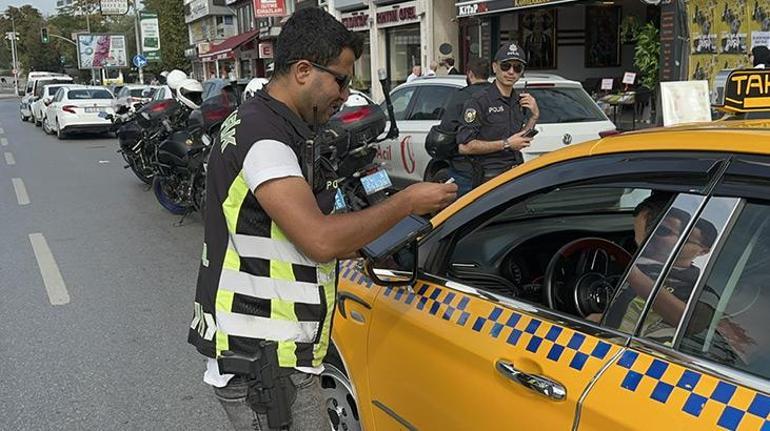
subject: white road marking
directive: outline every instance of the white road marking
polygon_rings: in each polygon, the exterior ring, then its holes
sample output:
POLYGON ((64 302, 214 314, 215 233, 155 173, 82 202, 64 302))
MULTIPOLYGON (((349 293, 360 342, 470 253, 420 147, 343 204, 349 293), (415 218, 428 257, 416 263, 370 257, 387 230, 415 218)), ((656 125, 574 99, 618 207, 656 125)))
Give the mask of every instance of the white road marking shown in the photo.
POLYGON ((19 205, 26 205, 30 204, 29 196, 28 195, 23 180, 20 178, 13 178, 12 180, 16 195, 17 199, 19 205))
POLYGON ((1 138, 0 139, 0 145, 5 146, 9 145, 8 144, 8 142, 7 138, 3 138, 5 137, 1 138))
POLYGON ((7 165, 15 165, 15 159, 12 153, 9 152, 5 152, 4 154, 7 165))
POLYGON ((63 279, 57 264, 44 236, 40 233, 31 233, 29 237, 43 280, 51 305, 63 305, 70 302, 70 297, 68 293, 63 279))

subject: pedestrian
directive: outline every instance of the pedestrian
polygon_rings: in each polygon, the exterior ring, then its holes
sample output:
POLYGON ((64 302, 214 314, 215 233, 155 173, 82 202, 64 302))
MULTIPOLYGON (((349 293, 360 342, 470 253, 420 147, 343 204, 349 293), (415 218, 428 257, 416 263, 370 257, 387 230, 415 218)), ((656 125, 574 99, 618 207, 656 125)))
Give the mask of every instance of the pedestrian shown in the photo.
POLYGON ((496 54, 492 65, 495 76, 494 84, 470 98, 463 106, 463 121, 459 128, 457 136, 458 153, 471 161, 472 171, 462 170, 458 173, 470 178, 471 184, 475 187, 509 169, 524 162, 521 150, 530 145, 532 132, 541 112, 533 96, 527 92, 517 93, 512 87, 522 77, 527 63, 522 50, 516 43, 509 43, 500 48, 496 54))
POLYGON ((188 339, 208 360, 203 380, 214 387, 214 391, 235 430, 289 429, 293 431, 328 430, 330 426, 321 392, 319 376, 330 341, 330 330, 336 302, 337 259, 354 257, 359 250, 411 214, 420 215, 437 211, 456 199, 455 184, 417 183, 362 211, 334 215, 336 182, 326 180, 339 178, 328 163, 318 162, 314 151, 304 151, 316 125, 326 123, 350 95, 348 86, 363 46, 361 38, 320 8, 304 8, 294 13, 284 25, 275 43, 273 77, 266 87, 232 113, 221 126, 220 139, 211 150, 207 173, 204 243, 195 298, 194 315, 188 339), (259 376, 268 371, 275 377, 273 389, 248 375, 255 367, 259 376), (291 427, 278 426, 272 413, 289 415, 291 427))
POLYGON ((407 77, 406 82, 408 83, 421 76, 421 66, 419 65, 414 65, 412 68, 412 73, 407 77))
POLYGON ((764 69, 770 66, 770 49, 766 46, 756 46, 752 48, 750 56, 754 68, 760 69, 764 69))
MULTIPOLYGON (((466 74, 467 86, 453 94, 447 103, 438 128, 444 133, 450 134, 454 137, 463 121, 463 105, 476 94, 485 90, 491 85, 489 81, 490 67, 489 61, 481 58, 473 58, 469 60, 466 74)), ((450 176, 455 177, 455 182, 458 186, 458 195, 462 195, 470 191, 472 186, 470 173, 472 169, 470 165, 473 161, 468 157, 459 155, 456 140, 452 139, 453 148, 447 152, 450 165, 450 176)))
POLYGON ((455 61, 453 58, 449 57, 444 60, 444 63, 448 70, 447 69, 447 74, 450 75, 462 75, 462 72, 455 67, 455 61))
POLYGON ((424 76, 429 77, 435 77, 436 75, 436 71, 438 68, 438 63, 434 61, 430 62, 427 70, 426 71, 424 76))

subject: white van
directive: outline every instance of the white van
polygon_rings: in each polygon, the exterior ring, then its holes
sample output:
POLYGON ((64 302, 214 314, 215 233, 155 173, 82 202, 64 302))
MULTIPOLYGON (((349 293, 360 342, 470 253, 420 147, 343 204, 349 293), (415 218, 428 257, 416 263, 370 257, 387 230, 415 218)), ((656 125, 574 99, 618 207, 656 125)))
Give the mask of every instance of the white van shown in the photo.
POLYGON ((27 77, 27 82, 25 90, 25 94, 22 99, 20 105, 20 117, 22 121, 28 121, 32 116, 32 111, 31 106, 33 102, 42 96, 42 90, 45 85, 73 83, 73 78, 65 74, 50 72, 30 72, 27 77))

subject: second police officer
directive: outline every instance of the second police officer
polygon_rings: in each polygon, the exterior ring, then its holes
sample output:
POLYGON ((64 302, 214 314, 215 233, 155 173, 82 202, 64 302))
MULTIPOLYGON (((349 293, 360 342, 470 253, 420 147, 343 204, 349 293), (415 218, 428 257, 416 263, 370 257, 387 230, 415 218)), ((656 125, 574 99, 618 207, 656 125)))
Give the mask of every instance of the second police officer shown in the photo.
POLYGON ((496 54, 492 65, 496 80, 484 91, 476 93, 464 104, 462 121, 457 134, 458 153, 462 156, 453 162, 453 175, 458 185, 458 195, 464 194, 486 181, 523 162, 522 149, 530 145, 533 130, 540 113, 537 103, 533 96, 525 92, 517 93, 512 87, 522 77, 527 63, 523 51, 513 42, 500 48, 496 54))

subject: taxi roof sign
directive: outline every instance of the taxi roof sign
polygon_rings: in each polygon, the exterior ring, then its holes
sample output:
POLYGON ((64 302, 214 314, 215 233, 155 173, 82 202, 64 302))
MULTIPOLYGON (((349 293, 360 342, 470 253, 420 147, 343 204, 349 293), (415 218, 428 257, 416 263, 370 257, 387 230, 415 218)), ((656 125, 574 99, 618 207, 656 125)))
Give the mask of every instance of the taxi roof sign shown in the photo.
POLYGON ((729 112, 737 113, 750 112, 766 112, 770 111, 770 70, 760 69, 750 69, 748 70, 735 70, 730 73, 725 84, 723 99, 723 105, 719 106, 720 109, 729 112))

